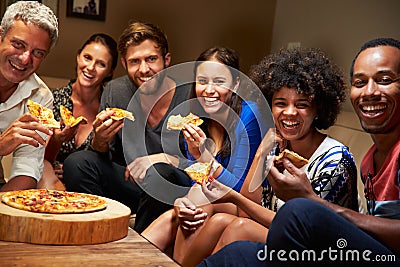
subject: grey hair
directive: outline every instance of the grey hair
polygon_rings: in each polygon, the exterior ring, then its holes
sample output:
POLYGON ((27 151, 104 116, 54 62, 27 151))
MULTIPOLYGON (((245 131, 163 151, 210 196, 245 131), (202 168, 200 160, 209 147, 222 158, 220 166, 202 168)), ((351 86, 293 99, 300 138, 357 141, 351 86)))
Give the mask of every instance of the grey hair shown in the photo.
POLYGON ((2 40, 3 40, 8 31, 12 28, 16 20, 21 20, 26 23, 34 25, 46 31, 50 35, 51 41, 51 47, 53 47, 57 41, 58 37, 58 23, 57 18, 51 9, 45 5, 40 3, 36 1, 19 1, 9 6, 4 14, 1 24, 2 31, 1 36, 2 40))

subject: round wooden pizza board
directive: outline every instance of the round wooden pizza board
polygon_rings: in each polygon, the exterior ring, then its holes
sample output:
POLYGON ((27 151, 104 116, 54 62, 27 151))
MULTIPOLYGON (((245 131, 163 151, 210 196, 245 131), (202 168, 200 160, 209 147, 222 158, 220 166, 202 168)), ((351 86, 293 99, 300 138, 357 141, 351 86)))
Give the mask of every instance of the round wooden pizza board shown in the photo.
POLYGON ((70 214, 57 214, 39 213, 21 210, 7 205, 0 201, 0 240, 7 241, 22 242, 40 244, 67 245, 98 244, 118 240, 127 236, 128 232, 130 213, 130 209, 126 206, 112 199, 104 198, 107 202, 106 209, 98 211, 86 213, 70 214))

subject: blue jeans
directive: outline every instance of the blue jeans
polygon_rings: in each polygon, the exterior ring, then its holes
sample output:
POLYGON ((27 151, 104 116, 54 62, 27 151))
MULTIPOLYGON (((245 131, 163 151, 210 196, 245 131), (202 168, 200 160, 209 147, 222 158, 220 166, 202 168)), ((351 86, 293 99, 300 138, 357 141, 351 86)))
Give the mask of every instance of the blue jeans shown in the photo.
POLYGON ((356 266, 361 264, 365 266, 400 266, 400 257, 379 242, 351 223, 322 205, 306 199, 294 199, 286 203, 279 211, 272 222, 268 235, 266 244, 246 241, 237 241, 225 247, 202 262, 199 266, 341 266, 356 266), (376 257, 383 260, 393 256, 395 261, 377 262, 376 257))

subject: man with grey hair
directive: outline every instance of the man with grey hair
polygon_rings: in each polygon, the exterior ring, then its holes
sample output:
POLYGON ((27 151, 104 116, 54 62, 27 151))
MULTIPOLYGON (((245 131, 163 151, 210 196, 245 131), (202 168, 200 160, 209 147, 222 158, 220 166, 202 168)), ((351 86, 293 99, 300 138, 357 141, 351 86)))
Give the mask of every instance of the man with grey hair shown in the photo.
POLYGON ((36 188, 37 182, 41 176, 43 168, 43 162, 46 136, 51 135, 51 130, 39 123, 38 118, 28 113, 27 104, 28 99, 52 109, 53 98, 51 92, 44 83, 35 73, 58 39, 58 23, 56 17, 50 8, 36 1, 21 1, 13 4, 8 7, 3 17, 0 28, 1 33, 0 48, 0 159, 8 154, 13 153, 12 165, 9 180, 5 181, 2 167, 0 164, 0 191, 6 191, 36 188))

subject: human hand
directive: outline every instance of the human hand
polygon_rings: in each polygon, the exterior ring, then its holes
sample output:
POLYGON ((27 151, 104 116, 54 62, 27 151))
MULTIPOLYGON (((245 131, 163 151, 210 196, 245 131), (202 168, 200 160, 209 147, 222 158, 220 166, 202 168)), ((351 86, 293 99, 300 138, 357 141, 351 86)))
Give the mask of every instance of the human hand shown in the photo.
POLYGON ((277 197, 285 201, 295 198, 307 198, 312 199, 319 198, 314 192, 310 182, 305 172, 300 169, 296 168, 288 159, 284 158, 282 159, 283 167, 291 174, 287 176, 279 171, 275 166, 272 166, 267 177, 269 182, 273 189, 277 197))
POLYGON ((201 156, 200 145, 205 142, 203 141, 207 138, 203 130, 199 127, 192 124, 185 124, 183 129, 182 131, 183 135, 186 140, 188 147, 189 152, 193 155, 195 159, 197 159, 201 156))
POLYGON ((61 163, 57 163, 59 164, 54 165, 53 169, 56 176, 59 180, 63 180, 63 168, 62 170, 63 164, 61 163))
POLYGON ((35 147, 39 147, 39 145, 45 146, 46 142, 38 133, 38 131, 43 133, 47 135, 52 135, 53 133, 49 128, 40 123, 36 117, 31 114, 27 113, 12 122, 9 126, 0 136, 0 155, 4 156, 9 154, 15 150, 15 148, 21 144, 27 144, 35 147))
POLYGON ((68 125, 61 130, 62 129, 54 129, 52 137, 55 140, 60 143, 66 142, 72 140, 76 133, 78 128, 78 125, 72 127, 68 125))
POLYGON ((177 215, 178 221, 180 226, 183 230, 192 232, 198 229, 204 222, 207 217, 207 213, 204 212, 201 208, 197 208, 188 198, 184 197, 177 199, 174 204, 174 210, 177 215))
POLYGON ((104 152, 108 151, 109 146, 109 142, 111 142, 117 132, 123 128, 123 120, 114 120, 109 117, 115 113, 112 110, 108 111, 104 110, 97 114, 96 118, 93 123, 93 128, 95 133, 92 140, 92 147, 96 150, 100 152, 104 152))
POLYGON ((128 179, 132 182, 137 182, 141 183, 144 179, 147 171, 148 169, 153 163, 151 159, 152 154, 151 156, 145 156, 136 158, 136 159, 129 164, 128 165, 125 170, 125 177, 126 181, 128 179))
POLYGON ((207 184, 202 185, 202 190, 204 194, 208 199, 210 202, 215 203, 223 203, 230 202, 231 195, 234 194, 235 191, 232 190, 232 188, 228 187, 221 183, 216 180, 213 181, 207 184))

